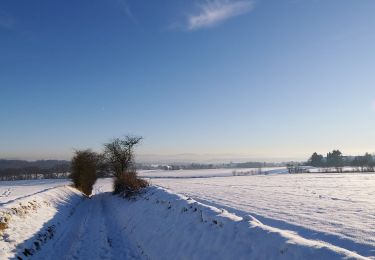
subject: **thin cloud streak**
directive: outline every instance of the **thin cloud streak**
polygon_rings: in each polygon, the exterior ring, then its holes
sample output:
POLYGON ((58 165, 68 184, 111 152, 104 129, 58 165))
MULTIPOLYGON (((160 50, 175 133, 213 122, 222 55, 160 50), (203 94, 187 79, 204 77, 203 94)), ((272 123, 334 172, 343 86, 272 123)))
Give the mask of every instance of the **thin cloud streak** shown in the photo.
POLYGON ((118 0, 119 3, 124 13, 128 19, 129 19, 134 23, 136 23, 136 20, 126 0, 118 0))
POLYGON ((188 30, 196 30, 202 28, 214 26, 232 17, 244 14, 252 10, 254 6, 254 2, 249 0, 208 0, 204 4, 200 5, 198 13, 194 14, 188 16, 187 27, 188 30))

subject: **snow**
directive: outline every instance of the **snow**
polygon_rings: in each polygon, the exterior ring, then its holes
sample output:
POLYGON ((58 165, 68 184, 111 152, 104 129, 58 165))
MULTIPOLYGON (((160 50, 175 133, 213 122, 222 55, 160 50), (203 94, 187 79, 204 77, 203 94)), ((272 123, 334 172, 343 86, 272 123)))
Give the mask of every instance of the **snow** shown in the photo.
MULTIPOLYGON (((31 257, 39 259, 116 259, 120 256, 129 259, 141 259, 137 249, 133 249, 128 241, 128 236, 122 232, 112 213, 115 209, 109 208, 110 201, 116 198, 109 193, 103 193, 99 187, 95 187, 94 194, 90 200, 74 188, 64 185, 39 192, 2 205, 0 209, 0 218, 7 218, 7 227, 0 236, 0 259, 7 259, 31 257)), ((54 185, 62 185, 58 180, 54 185)), ((121 216, 127 212, 121 212, 121 216)))
POLYGON ((53 188, 28 196, 16 200, 2 205, 0 208, 0 219, 2 223, 6 223, 8 227, 3 231, 0 237, 0 259, 5 259, 21 255, 24 250, 27 249, 39 247, 47 242, 49 238, 54 235, 55 229, 63 223, 63 220, 67 219, 74 211, 83 198, 82 194, 69 186, 60 186, 62 187, 53 188))
POLYGON ((130 200, 111 195, 112 182, 110 178, 97 180, 92 198, 87 198, 70 186, 68 180, 29 181, 0 183, 0 192, 10 189, 14 195, 3 200, 0 205, 0 218, 7 218, 7 227, 0 236, 0 259, 30 256, 35 259, 171 259, 232 259, 356 259, 375 258, 375 237, 373 225, 375 221, 375 174, 326 174, 321 173, 307 174, 284 174, 286 169, 269 169, 260 175, 232 176, 233 169, 220 170, 164 171, 140 172, 142 176, 151 175, 152 185, 139 198, 130 200))
POLYGON ((111 200, 111 203, 116 204, 115 208, 119 211, 126 212, 121 219, 124 227, 124 232, 128 232, 132 239, 149 259, 170 259, 173 255, 173 259, 344 259, 366 259, 353 252, 324 243, 305 239, 294 233, 264 225, 253 217, 242 218, 223 210, 197 202, 190 198, 171 193, 164 189, 155 187, 151 187, 143 196, 135 201, 124 203, 121 199, 111 200))
POLYGON ((371 173, 337 174, 326 174, 313 173, 309 174, 282 174, 227 177, 223 178, 165 179, 151 179, 152 183, 169 189, 173 192, 183 194, 203 203, 223 208, 240 216, 251 214, 265 224, 278 227, 283 229, 292 230, 307 238, 322 240, 367 256, 375 256, 375 174, 371 173))
POLYGON ((17 199, 44 191, 58 186, 71 184, 69 180, 63 179, 44 179, 42 180, 31 180, 9 181, 0 181, 0 206, 11 201, 15 201, 17 199))
MULTIPOLYGON (((131 244, 128 234, 123 232, 119 221, 126 212, 116 212, 117 208, 114 208, 111 202, 115 197, 107 193, 94 195, 91 199, 85 199, 72 216, 64 224, 63 229, 56 233, 56 238, 46 245, 40 252, 36 252, 35 257, 38 259, 115 259, 121 258, 128 259, 142 259, 143 257, 136 246, 131 244)), ((122 199, 122 203, 125 201, 122 199)))

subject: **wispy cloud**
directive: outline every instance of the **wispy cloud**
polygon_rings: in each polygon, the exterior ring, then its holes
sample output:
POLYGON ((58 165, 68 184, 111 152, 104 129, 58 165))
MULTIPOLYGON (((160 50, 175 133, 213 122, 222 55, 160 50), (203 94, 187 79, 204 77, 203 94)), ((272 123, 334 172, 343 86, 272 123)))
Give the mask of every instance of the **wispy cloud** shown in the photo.
POLYGON ((195 30, 206 27, 210 27, 222 22, 228 19, 239 15, 244 14, 252 10, 254 6, 254 2, 251 0, 208 0, 198 6, 198 11, 194 14, 188 15, 187 26, 187 30, 195 30))
POLYGON ((136 23, 136 20, 128 4, 127 0, 118 0, 118 1, 120 5, 122 10, 126 16, 127 17, 134 23, 136 23))
POLYGON ((15 21, 13 17, 9 14, 5 12, 0 10, 0 28, 1 28, 5 29, 10 30, 14 27, 15 21))

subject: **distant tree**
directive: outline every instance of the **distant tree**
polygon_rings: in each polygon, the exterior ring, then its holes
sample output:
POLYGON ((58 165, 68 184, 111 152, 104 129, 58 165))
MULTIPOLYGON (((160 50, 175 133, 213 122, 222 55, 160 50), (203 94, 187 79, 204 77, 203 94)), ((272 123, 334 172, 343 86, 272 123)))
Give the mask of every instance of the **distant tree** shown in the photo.
POLYGON ((97 179, 97 173, 100 166, 101 160, 101 156, 98 154, 89 150, 80 150, 76 151, 71 164, 71 174, 70 176, 74 184, 74 186, 80 190, 88 196, 91 195, 93 187, 97 179))
POLYGON ((369 166, 369 171, 374 172, 375 170, 375 159, 373 155, 371 155, 371 158, 369 166))
POLYGON ((114 182, 114 193, 119 194, 124 193, 125 196, 130 196, 137 193, 142 188, 147 186, 148 184, 146 181, 139 178, 137 176, 134 160, 134 147, 139 144, 143 137, 130 136, 126 136, 123 139, 119 138, 114 139, 112 142, 105 144, 105 150, 104 154, 108 165, 114 174, 115 177, 114 182))
POLYGON ((310 166, 317 167, 323 167, 324 165, 324 159, 323 155, 318 154, 315 152, 314 152, 308 161, 308 165, 310 166))
POLYGON ((351 166, 356 167, 357 167, 357 169, 358 171, 360 167, 362 172, 363 170, 363 161, 362 156, 356 156, 351 162, 351 166))
POLYGON ((294 170, 295 166, 293 162, 290 162, 286 164, 286 166, 289 174, 290 173, 294 173, 294 170))
POLYGON ((333 151, 328 153, 326 159, 328 168, 329 167, 335 167, 338 172, 342 172, 342 168, 344 164, 343 156, 341 152, 342 151, 337 150, 333 150, 333 151))
POLYGON ((304 166, 300 163, 294 162, 288 162, 290 163, 286 163, 286 166, 288 170, 288 173, 302 173, 307 172, 305 168, 306 167, 301 167, 304 166))
POLYGON ((367 153, 363 156, 358 156, 354 159, 353 164, 355 164, 355 166, 360 167, 362 172, 367 171, 374 171, 374 167, 375 161, 372 155, 368 153, 367 153))
POLYGON ((364 156, 364 166, 366 167, 367 171, 373 171, 374 165, 374 160, 372 155, 368 153, 367 152, 364 156))
POLYGON ((112 140, 113 141, 104 145, 105 148, 104 155, 107 161, 108 165, 113 172, 115 177, 119 177, 125 172, 131 169, 134 169, 134 147, 139 144, 143 137, 127 136, 124 139, 116 138, 112 140))

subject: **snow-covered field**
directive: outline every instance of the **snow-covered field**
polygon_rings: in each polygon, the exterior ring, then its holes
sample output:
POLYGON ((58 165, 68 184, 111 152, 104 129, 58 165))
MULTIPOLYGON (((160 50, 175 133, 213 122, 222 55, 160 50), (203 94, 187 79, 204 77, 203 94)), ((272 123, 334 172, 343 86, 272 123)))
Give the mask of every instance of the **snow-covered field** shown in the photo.
POLYGON ((56 179, 48 180, 32 180, 10 181, 0 181, 0 205, 10 202, 23 197, 42 192, 55 187, 63 185, 70 184, 70 181, 62 179, 63 180, 56 179))
MULTIPOLYGON (((69 180, 52 180, 9 182, 0 182, 0 194, 8 195, 0 198, 0 218, 7 217, 7 227, 0 236, 0 259, 13 258, 17 256, 38 259, 205 259, 333 259, 370 257, 375 260, 375 174, 311 174, 285 174, 285 169, 274 169, 261 175, 233 176, 231 169, 218 170, 170 171, 144 171, 139 174, 149 178, 153 186, 137 200, 129 201, 111 195, 112 179, 101 179, 96 183, 92 199, 87 199, 68 185, 69 180)), ((247 168, 244 173, 256 173, 247 168)))
POLYGON ((323 240, 368 256, 375 256, 375 174, 371 173, 337 174, 324 174, 281 174, 209 178, 179 179, 151 179, 152 183, 166 188, 174 192, 186 195, 206 204, 224 208, 240 216, 248 214, 252 214, 265 224, 295 231, 307 238, 323 240))

